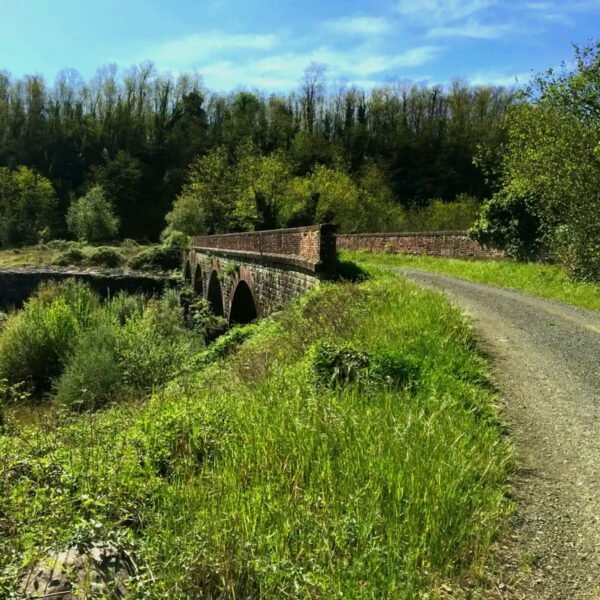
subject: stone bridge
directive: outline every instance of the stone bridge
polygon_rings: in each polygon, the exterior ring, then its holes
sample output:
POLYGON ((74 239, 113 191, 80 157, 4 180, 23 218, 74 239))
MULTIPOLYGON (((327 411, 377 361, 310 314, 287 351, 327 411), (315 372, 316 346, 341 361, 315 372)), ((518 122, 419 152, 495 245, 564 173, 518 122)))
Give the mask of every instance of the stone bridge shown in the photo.
POLYGON ((264 231, 193 237, 191 241, 191 248, 184 255, 184 277, 198 295, 204 297, 210 304, 214 313, 225 317, 231 323, 246 323, 268 314, 314 286, 322 280, 331 278, 335 270, 336 258, 336 244, 335 227, 331 225, 318 225, 309 227, 264 231))

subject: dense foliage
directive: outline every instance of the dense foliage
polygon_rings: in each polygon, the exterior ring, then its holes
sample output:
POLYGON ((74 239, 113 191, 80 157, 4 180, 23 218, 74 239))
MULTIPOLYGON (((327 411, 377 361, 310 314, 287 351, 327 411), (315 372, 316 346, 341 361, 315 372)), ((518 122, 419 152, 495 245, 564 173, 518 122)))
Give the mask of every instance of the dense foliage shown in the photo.
MULTIPOLYGON (((120 74, 114 66, 101 68, 93 79, 86 82, 74 71, 62 71, 52 87, 37 75, 17 79, 0 72, 0 165, 14 169, 23 164, 52 181, 58 197, 57 224, 61 236, 66 228, 65 215, 73 200, 84 195, 94 185, 102 186, 121 223, 121 235, 132 238, 156 238, 164 226, 164 218, 182 189, 188 167, 197 159, 216 162, 214 168, 221 168, 225 161, 235 164, 240 153, 247 157, 249 171, 259 165, 264 177, 256 186, 256 197, 237 214, 225 217, 245 226, 267 227, 276 222, 304 221, 315 213, 312 204, 305 213, 291 215, 293 206, 273 214, 272 197, 280 192, 279 172, 295 177, 318 176, 317 167, 336 170, 337 188, 346 176, 363 190, 369 187, 363 179, 373 180, 372 173, 383 173, 390 189, 384 193, 402 205, 426 203, 430 198, 452 200, 461 192, 483 199, 491 189, 471 160, 479 143, 495 147, 503 140, 502 117, 512 95, 502 88, 472 87, 458 81, 447 88, 439 86, 424 87, 408 83, 387 84, 368 92, 355 87, 326 85, 322 68, 310 67, 296 91, 287 95, 269 95, 256 91, 237 91, 226 95, 206 90, 196 76, 183 74, 177 78, 159 74, 147 63, 120 74), (249 143, 256 149, 251 161, 244 149, 249 143)), ((209 218, 197 223, 192 177, 176 212, 190 216, 190 232, 209 218)), ((331 194, 316 217, 322 219, 336 199, 331 194)), ((366 228, 377 227, 386 216, 361 224, 366 228)), ((299 183, 296 192, 303 200, 311 194, 299 183)), ((368 217, 374 207, 361 204, 368 217)), ((249 190, 236 188, 247 200, 249 190)), ((219 214, 220 207, 211 205, 212 214, 219 214)), ((221 228, 220 220, 210 228, 221 228)))
POLYGON ((22 166, 15 170, 11 170, 0 166, 0 246, 10 246, 43 241, 51 236, 55 223, 57 199, 51 183, 48 179, 37 174, 27 167, 22 166))
POLYGON ((600 42, 575 51, 574 69, 556 73, 551 70, 536 79, 525 93, 527 101, 515 105, 508 113, 508 141, 501 165, 501 188, 488 205, 475 229, 475 235, 483 241, 499 242, 520 255, 535 255, 542 251, 559 260, 576 276, 600 282, 600 42))
POLYGON ((119 228, 119 220, 113 213, 112 207, 101 186, 94 186, 83 196, 72 203, 68 210, 66 219, 69 231, 78 239, 82 241, 93 242, 102 241, 115 238, 119 228))
POLYGON ((122 400, 164 384, 175 374, 190 353, 203 345, 202 332, 192 332, 186 325, 178 294, 175 290, 167 291, 162 299, 146 300, 141 296, 118 295, 103 304, 87 286, 76 281, 43 286, 26 304, 22 310, 8 316, 0 334, 0 378, 9 386, 18 386, 35 400, 41 400, 47 395, 54 395, 59 402, 80 409, 98 408, 112 401, 122 400))
MULTIPOLYGON (((189 358, 187 370, 145 403, 123 403, 82 417, 64 412, 50 413, 46 423, 31 429, 8 419, 0 435, 0 556, 0 595, 9 597, 23 568, 64 548, 108 541, 133 557, 137 570, 132 597, 147 598, 418 598, 439 595, 441 584, 476 573, 507 508, 503 488, 511 452, 493 410, 485 364, 473 351, 473 338, 459 315, 439 294, 432 294, 390 274, 381 274, 360 285, 323 285, 274 317, 229 333, 225 340, 189 358), (231 345, 248 337, 253 336, 231 355, 231 345)), ((95 361, 98 374, 92 381, 112 390, 111 334, 103 331, 98 340, 99 355, 85 354, 81 374, 95 361)), ((114 310, 127 322, 140 309, 126 301, 114 310)))

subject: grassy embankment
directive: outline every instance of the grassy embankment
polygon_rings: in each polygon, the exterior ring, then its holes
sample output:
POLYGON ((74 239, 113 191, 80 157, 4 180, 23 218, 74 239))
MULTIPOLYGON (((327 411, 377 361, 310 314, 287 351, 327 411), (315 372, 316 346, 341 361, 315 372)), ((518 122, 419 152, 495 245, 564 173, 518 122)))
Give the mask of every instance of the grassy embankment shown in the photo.
POLYGON ((553 265, 507 261, 468 260, 384 253, 380 254, 361 252, 341 252, 344 258, 371 265, 386 265, 419 269, 445 274, 469 280, 504 287, 517 289, 530 294, 560 301, 587 309, 600 311, 600 285, 592 283, 573 281, 560 267, 553 265))
POLYGON ((148 270, 162 270, 172 268, 172 260, 165 262, 165 257, 161 256, 152 260, 153 254, 161 251, 165 252, 164 246, 154 245, 141 245, 132 241, 119 244, 96 246, 78 242, 57 240, 47 244, 0 250, 0 269, 35 267, 41 268, 58 267, 105 268, 126 268, 148 270))
POLYGON ((59 410, 35 430, 9 422, 0 438, 0 595, 13 585, 19 568, 50 551, 78 543, 110 539, 131 551, 139 568, 139 594, 145 598, 275 598, 413 598, 449 579, 475 576, 507 509, 503 491, 511 454, 494 410, 485 362, 477 355, 469 328, 443 298, 389 274, 381 273, 363 284, 323 285, 280 314, 255 326, 255 333, 233 355, 213 361, 218 352, 209 350, 191 360, 184 372, 146 403, 122 403, 96 413, 78 415, 59 410))

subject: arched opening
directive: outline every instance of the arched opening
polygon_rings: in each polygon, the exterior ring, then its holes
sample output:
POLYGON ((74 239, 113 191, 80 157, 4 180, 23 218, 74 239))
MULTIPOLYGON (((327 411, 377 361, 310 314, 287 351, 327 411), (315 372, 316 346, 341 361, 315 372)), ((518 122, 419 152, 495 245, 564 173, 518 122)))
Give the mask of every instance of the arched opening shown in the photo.
POLYGON ((257 312, 256 307, 252 293, 247 283, 242 280, 238 284, 235 290, 231 306, 230 316, 229 320, 230 324, 244 324, 254 321, 257 317, 257 312))
POLYGON ((222 294, 221 283, 220 283, 217 271, 216 270, 211 273, 208 289, 207 298, 213 313, 218 316, 224 316, 223 299, 222 294))
POLYGON ((197 266, 195 270, 193 282, 193 286, 195 294, 199 296, 203 296, 203 286, 202 271, 200 266, 197 266))
POLYGON ((190 284, 192 283, 192 279, 191 266, 190 262, 186 260, 185 264, 184 275, 184 280, 186 284, 190 284))

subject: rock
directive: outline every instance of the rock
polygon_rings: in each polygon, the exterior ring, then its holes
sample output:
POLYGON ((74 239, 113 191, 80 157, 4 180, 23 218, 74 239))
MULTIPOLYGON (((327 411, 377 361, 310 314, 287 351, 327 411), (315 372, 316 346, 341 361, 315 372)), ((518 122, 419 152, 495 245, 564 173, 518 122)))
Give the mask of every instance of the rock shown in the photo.
POLYGON ((74 547, 41 561, 32 567, 22 576, 19 587, 19 592, 22 598, 51 598, 55 600, 72 600, 84 598, 109 598, 118 599, 127 597, 127 583, 136 571, 134 565, 129 555, 110 544, 98 544, 82 549, 74 547))

